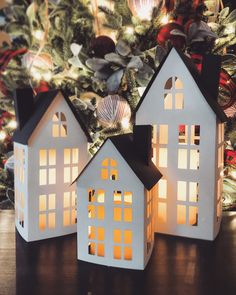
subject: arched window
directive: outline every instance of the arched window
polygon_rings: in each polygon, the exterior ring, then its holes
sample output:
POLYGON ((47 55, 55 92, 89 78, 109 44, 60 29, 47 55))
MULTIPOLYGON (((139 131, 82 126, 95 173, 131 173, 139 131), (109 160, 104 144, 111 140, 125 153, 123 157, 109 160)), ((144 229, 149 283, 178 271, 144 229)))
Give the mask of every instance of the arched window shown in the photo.
POLYGON ((182 81, 178 78, 174 76, 174 77, 169 78, 166 83, 164 89, 164 109, 168 110, 173 109, 183 109, 184 107, 184 100, 183 89, 183 85, 182 81))
POLYGON ((114 160, 110 158, 107 158, 102 161, 101 178, 104 180, 110 179, 111 180, 117 180, 118 178, 117 162, 114 160))
POLYGON ((55 137, 66 137, 67 135, 67 123, 66 118, 63 112, 57 112, 53 115, 52 122, 52 136, 55 137))

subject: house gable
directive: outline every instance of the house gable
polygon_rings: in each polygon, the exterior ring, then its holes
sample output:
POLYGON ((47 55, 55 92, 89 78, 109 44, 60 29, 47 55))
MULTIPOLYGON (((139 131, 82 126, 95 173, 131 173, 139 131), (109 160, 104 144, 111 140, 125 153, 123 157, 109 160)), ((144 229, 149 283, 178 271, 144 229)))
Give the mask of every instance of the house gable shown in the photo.
POLYGON ((76 119, 71 109, 64 98, 61 92, 58 93, 42 117, 34 130, 31 135, 28 141, 29 146, 35 145, 33 146, 52 146, 52 142, 60 142, 60 143, 64 141, 65 145, 68 143, 68 139, 74 139, 78 144, 83 142, 87 143, 88 140, 78 121, 76 119), (53 137, 52 132, 53 121, 52 120, 56 112, 64 114, 66 119, 67 135, 66 137, 53 137))
POLYGON ((93 187, 100 187, 104 182, 104 187, 116 187, 122 189, 123 187, 127 188, 134 187, 143 187, 142 183, 113 144, 109 138, 106 141, 97 153, 84 169, 81 173, 77 179, 77 183, 82 187, 87 187, 92 184, 93 187), (117 164, 118 180, 112 180, 108 179, 106 180, 102 180, 101 176, 102 162, 106 159, 111 159, 115 160, 117 164))
POLYGON ((195 115, 195 119, 198 119, 199 113, 203 116, 213 115, 218 117, 221 121, 225 121, 227 119, 224 113, 214 99, 210 97, 204 87, 200 76, 189 59, 173 47, 162 62, 145 91, 136 109, 136 117, 142 117, 146 113, 150 120, 150 123, 155 121, 157 114, 162 113, 168 117, 177 115, 178 116, 184 116, 188 113, 195 115), (173 105, 172 109, 164 110, 164 101, 165 87, 167 80, 172 77, 177 77, 182 83, 183 89, 177 91, 184 95, 183 109, 175 109, 175 102, 173 99, 173 105))

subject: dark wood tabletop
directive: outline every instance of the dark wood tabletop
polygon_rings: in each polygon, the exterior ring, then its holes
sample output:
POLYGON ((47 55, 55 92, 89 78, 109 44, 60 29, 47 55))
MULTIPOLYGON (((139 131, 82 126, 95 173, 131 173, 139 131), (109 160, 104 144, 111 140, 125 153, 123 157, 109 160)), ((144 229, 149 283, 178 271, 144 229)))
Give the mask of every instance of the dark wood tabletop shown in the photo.
POLYGON ((30 243, 26 243, 14 230, 14 212, 10 210, 1 210, 0 215, 0 295, 38 295, 83 294, 87 295, 114 294, 140 294, 147 295, 151 294, 166 295, 208 295, 215 294, 236 295, 236 212, 224 213, 220 234, 214 242, 179 238, 157 234, 155 238, 155 247, 149 263, 145 271, 128 270, 105 267, 78 261, 76 257, 76 235, 30 243))

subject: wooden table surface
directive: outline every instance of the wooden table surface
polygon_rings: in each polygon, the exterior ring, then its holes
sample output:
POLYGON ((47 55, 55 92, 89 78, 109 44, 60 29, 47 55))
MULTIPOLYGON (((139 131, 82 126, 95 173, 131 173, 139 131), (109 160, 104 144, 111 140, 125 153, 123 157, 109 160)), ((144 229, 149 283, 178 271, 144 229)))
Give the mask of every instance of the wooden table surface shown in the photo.
POLYGON ((214 294, 236 295, 236 212, 224 213, 221 232, 217 239, 213 242, 187 239, 161 235, 155 235, 155 248, 150 261, 145 271, 127 270, 105 267, 77 261, 76 256, 76 234, 65 237, 26 244, 14 230, 14 212, 9 210, 0 211, 0 295, 39 295, 81 294, 85 295, 116 294, 140 294, 147 295, 151 294, 166 295, 210 295, 214 294))

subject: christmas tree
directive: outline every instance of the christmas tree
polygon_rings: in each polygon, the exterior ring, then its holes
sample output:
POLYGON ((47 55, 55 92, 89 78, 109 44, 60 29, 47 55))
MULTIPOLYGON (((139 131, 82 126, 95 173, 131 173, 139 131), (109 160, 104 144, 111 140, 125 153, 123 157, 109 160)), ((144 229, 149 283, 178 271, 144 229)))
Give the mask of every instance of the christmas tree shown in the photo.
POLYGON ((13 184, 6 171, 6 160, 9 167, 9 153, 12 149, 11 137, 15 127, 13 104, 13 92, 15 88, 32 87, 36 93, 50 89, 60 88, 69 96, 74 105, 82 112, 84 121, 94 141, 90 148, 91 155, 95 152, 107 136, 131 131, 132 126, 132 118, 137 104, 143 92, 170 46, 175 46, 182 50, 193 60, 200 72, 202 55, 206 53, 222 54, 222 67, 218 101, 230 119, 226 129, 226 152, 225 203, 229 208, 234 201, 233 194, 236 175, 236 134, 235 130, 236 118, 236 57, 234 53, 236 12, 228 7, 223 8, 222 1, 184 0, 150 0, 146 1, 132 0, 109 1, 105 0, 13 0, 0 3, 1 48, 0 53, 0 82, 1 100, 0 104, 1 114, 0 126, 1 154, 0 188, 3 196, 13 189, 13 184))

